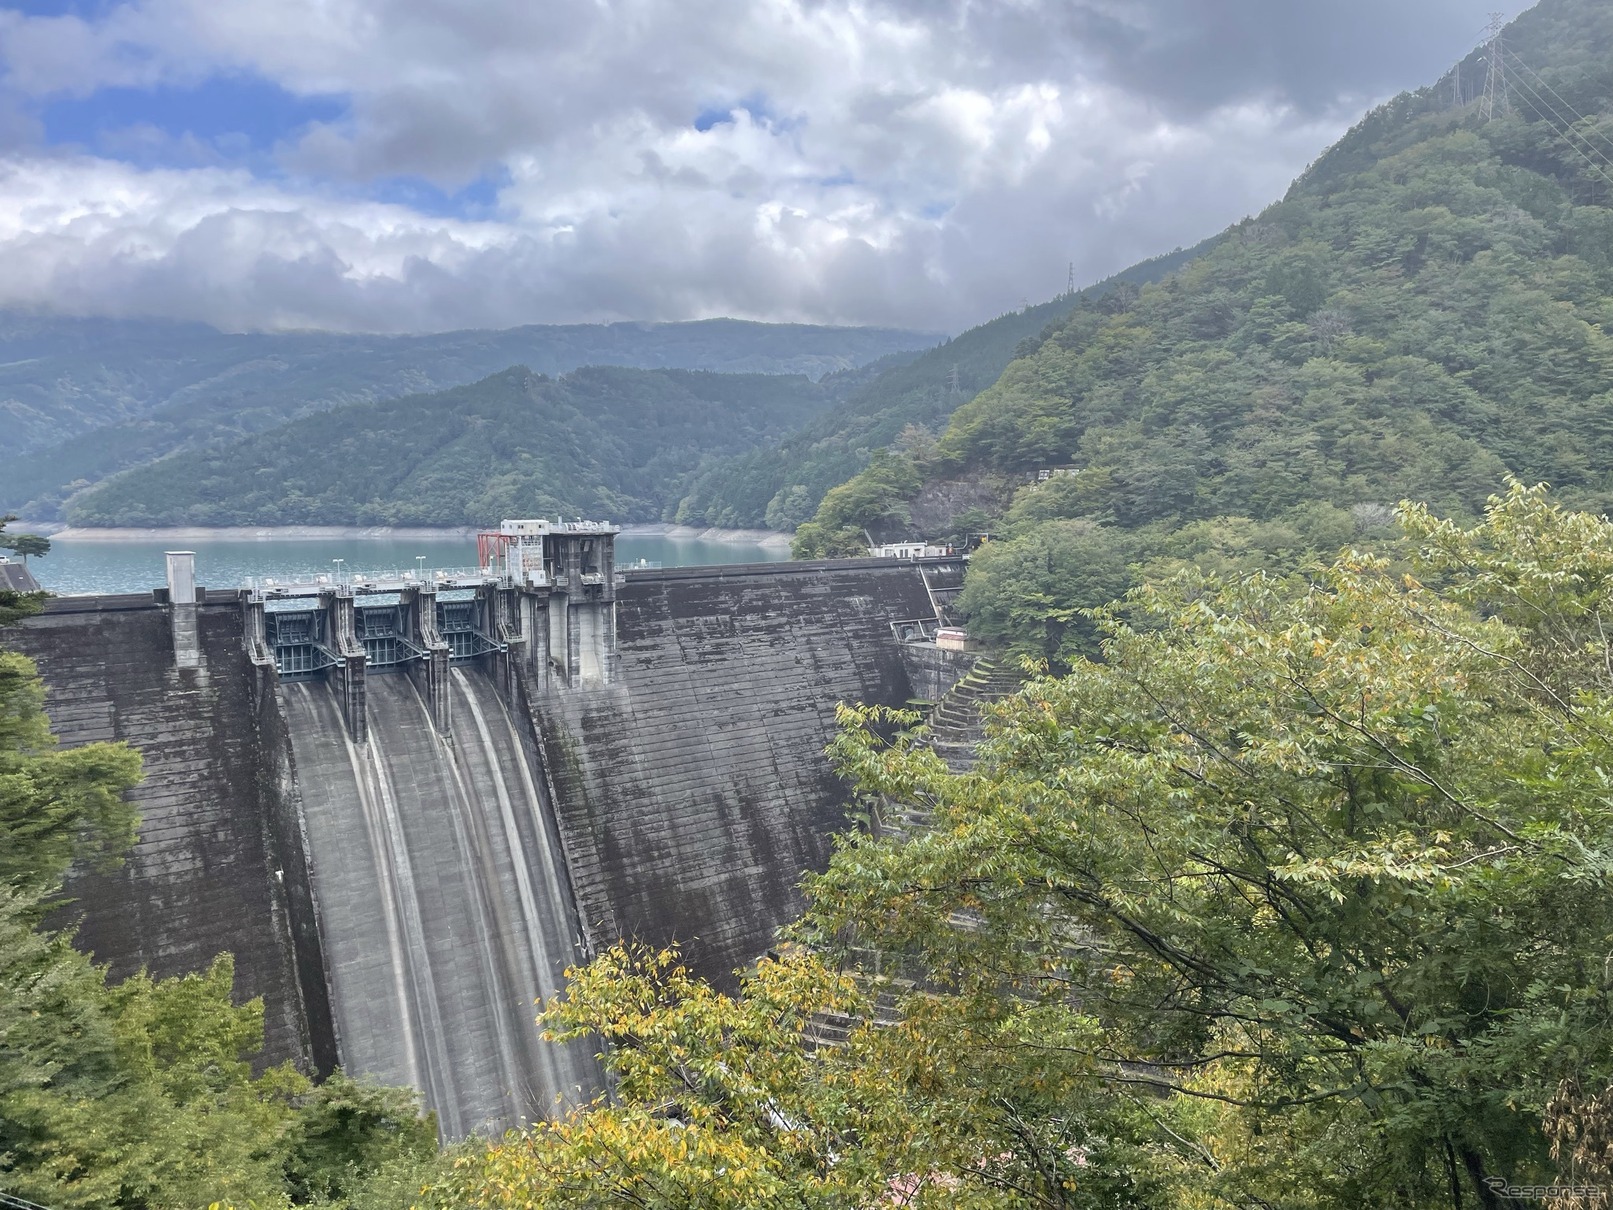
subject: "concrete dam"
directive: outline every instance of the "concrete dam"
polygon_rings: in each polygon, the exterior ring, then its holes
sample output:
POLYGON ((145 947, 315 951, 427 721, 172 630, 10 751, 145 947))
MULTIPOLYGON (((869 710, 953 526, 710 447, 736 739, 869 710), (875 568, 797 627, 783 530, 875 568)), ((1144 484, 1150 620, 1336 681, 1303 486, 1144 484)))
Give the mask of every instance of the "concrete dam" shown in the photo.
POLYGON ((162 977, 204 968, 221 950, 235 955, 238 998, 263 997, 268 1058, 324 1073, 335 1067, 421 1090, 446 1139, 501 1131, 593 1097, 602 1083, 590 1046, 546 1043, 534 1025, 535 1002, 562 989, 564 969, 623 938, 680 944, 695 971, 721 985, 767 949, 777 928, 800 910, 799 878, 825 864, 850 796, 823 754, 841 700, 896 705, 937 696, 967 668, 967 657, 935 647, 933 631, 962 575, 955 560, 864 560, 617 572, 609 526, 516 522, 490 537, 478 569, 367 581, 200 590, 182 557, 170 568, 169 587, 138 596, 58 598, 4 640, 38 662, 54 727, 66 745, 120 738, 143 750, 147 777, 131 794, 143 816, 139 841, 120 870, 74 870, 67 886, 81 944, 120 978, 144 966, 162 977))

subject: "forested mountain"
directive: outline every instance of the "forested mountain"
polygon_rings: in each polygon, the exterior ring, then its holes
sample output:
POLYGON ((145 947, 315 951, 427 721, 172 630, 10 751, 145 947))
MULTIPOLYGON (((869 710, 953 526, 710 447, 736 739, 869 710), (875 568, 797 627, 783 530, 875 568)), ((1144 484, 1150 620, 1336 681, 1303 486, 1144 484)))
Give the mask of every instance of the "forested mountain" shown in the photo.
POLYGON ((845 384, 837 375, 815 383, 806 376, 591 367, 555 379, 518 366, 466 387, 316 413, 231 445, 184 452, 117 477, 74 499, 71 521, 88 525, 213 525, 250 524, 461 525, 505 517, 565 513, 632 521, 654 520, 704 458, 772 442, 833 402, 845 384))
MULTIPOLYGON (((1061 642, 1076 606, 1107 600, 1152 559, 1189 557, 1287 561, 1298 552, 1335 549, 1407 496, 1458 516, 1473 517, 1508 474, 1551 482, 1568 505, 1605 511, 1613 500, 1613 192, 1613 6, 1588 0, 1554 0, 1523 15, 1506 35, 1510 102, 1491 113, 1451 78, 1376 109, 1296 182, 1284 200, 1232 229, 1208 253, 1163 282, 1082 302, 987 390, 957 410, 933 450, 887 452, 857 479, 832 491, 796 541, 802 554, 855 549, 864 525, 932 531, 994 528, 1002 539, 977 561, 967 600, 984 632, 1061 642), (1036 470, 1071 469, 1036 486, 1036 470)), ((1483 83, 1482 50, 1462 66, 1461 81, 1483 83)))
POLYGON ((961 406, 997 380, 1010 361, 1050 325, 1064 318, 1080 300, 1100 298, 1114 290, 1158 280, 1210 247, 1213 240, 1142 262, 1088 289, 1009 313, 971 329, 911 359, 903 357, 832 410, 777 445, 728 458, 697 477, 670 517, 682 523, 791 530, 811 516, 827 490, 866 467, 874 451, 889 445, 910 428, 908 439, 921 445, 961 406))
POLYGON ((588 364, 822 376, 935 344, 935 335, 888 329, 823 327, 716 320, 687 323, 531 326, 499 331, 464 331, 422 336, 388 336, 323 333, 226 334, 201 325, 156 321, 72 320, 0 314, 0 453, 9 459, 0 488, 0 506, 48 520, 71 491, 180 449, 238 438, 318 410, 465 385, 517 364, 554 376, 588 364))
MULTIPOLYGON (((543 365, 563 364, 611 334, 613 356, 760 365, 770 375, 791 364, 822 375, 816 388, 797 377, 787 384, 751 372, 678 380, 708 383, 697 391, 767 416, 762 426, 708 427, 683 410, 682 386, 667 396, 669 425, 694 424, 660 456, 609 470, 600 462, 594 481, 572 463, 543 495, 563 511, 591 510, 622 519, 666 519, 696 525, 792 529, 812 514, 826 491, 867 464, 874 452, 901 436, 924 447, 952 413, 992 383, 1015 355, 1035 346, 1076 304, 1159 279, 1211 246, 1207 243, 1141 263, 1087 290, 1000 317, 922 352, 901 347, 847 370, 812 348, 842 347, 861 355, 914 338, 907 332, 714 322, 695 324, 532 329, 419 338, 441 346, 429 379, 452 381, 472 368, 511 355, 535 332, 556 343, 543 349, 543 365)), ((356 338, 314 335, 289 338, 326 350, 304 362, 285 358, 229 366, 201 384, 174 390, 174 401, 143 416, 104 426, 17 461, 0 494, 32 517, 68 516, 75 524, 134 525, 194 524, 391 523, 450 524, 470 519, 434 490, 403 506, 409 490, 401 480, 361 499, 349 496, 344 463, 303 457, 306 436, 363 433, 395 416, 359 391, 388 395, 373 376, 382 369, 393 389, 425 377, 419 346, 399 347, 388 357, 344 367, 329 349, 356 338), (283 484, 285 500, 266 489, 231 495, 225 486, 247 472, 255 484, 283 484), (311 413, 329 411, 325 423, 302 425, 311 413), (220 387, 231 378, 242 379, 241 389, 220 387)), ((662 414, 658 390, 669 380, 626 373, 606 376, 614 393, 606 411, 583 422, 632 424, 641 413, 662 414)), ((505 500, 500 484, 509 469, 496 461, 458 465, 468 480, 454 500, 505 500)), ((40 359, 81 357, 85 350, 51 329, 40 359)), ((86 323, 77 335, 100 329, 113 345, 135 339, 140 326, 86 323)), ((441 406, 460 409, 487 384, 466 395, 447 391, 441 406)), ((398 451, 393 433, 376 431, 371 447, 398 451)), ((442 435, 406 428, 429 451, 442 435)), ((194 364, 160 364, 163 373, 195 373, 194 364)), ((401 465, 417 466, 419 458, 403 452, 401 465)), ((17 348, 32 349, 22 332, 17 348)))

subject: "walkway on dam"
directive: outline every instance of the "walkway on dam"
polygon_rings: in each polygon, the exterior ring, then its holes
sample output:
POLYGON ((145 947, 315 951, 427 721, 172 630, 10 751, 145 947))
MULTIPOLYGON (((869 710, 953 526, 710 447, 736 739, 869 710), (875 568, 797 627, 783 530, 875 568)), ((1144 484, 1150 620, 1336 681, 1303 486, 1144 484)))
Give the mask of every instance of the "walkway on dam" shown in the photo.
POLYGON ((349 1072, 421 1089, 445 1139, 500 1132, 589 1098, 602 1081, 588 1045, 557 1046, 542 1040, 535 1025, 536 1001, 562 990, 564 969, 580 958, 571 902, 554 830, 539 793, 539 781, 515 725, 491 682, 480 671, 452 670, 452 741, 437 735, 424 700, 404 674, 376 675, 368 678, 368 742, 350 742, 334 692, 323 683, 291 681, 281 685, 307 832, 342 1063, 349 1072))

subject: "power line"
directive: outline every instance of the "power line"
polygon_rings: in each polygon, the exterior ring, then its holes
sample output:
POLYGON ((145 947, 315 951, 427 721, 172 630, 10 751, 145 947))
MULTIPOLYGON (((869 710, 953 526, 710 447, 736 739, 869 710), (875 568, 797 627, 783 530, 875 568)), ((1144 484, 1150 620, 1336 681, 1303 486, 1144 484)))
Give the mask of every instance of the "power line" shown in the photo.
POLYGON ((1550 120, 1550 124, 1559 127, 1563 136, 1575 138, 1585 143, 1585 150, 1608 162, 1604 153, 1576 130, 1574 117, 1563 113, 1530 84, 1520 79, 1516 83, 1516 88, 1524 100, 1528 101, 1542 120, 1550 120))
MULTIPOLYGON (((1586 122, 1566 101, 1561 102, 1573 117, 1567 117, 1522 78, 1514 75, 1514 83, 1521 95, 1533 105, 1542 116, 1554 119, 1550 124, 1561 127, 1558 132, 1566 144, 1594 173, 1608 184, 1613 185, 1613 159, 1587 137, 1576 129, 1573 118, 1586 122)), ((1539 79, 1539 75, 1514 55, 1513 62, 1539 79)), ((1551 92, 1561 101, 1560 93, 1551 92)))
MULTIPOLYGON (((1609 184, 1613 184, 1613 178, 1604 166, 1610 162, 1593 147, 1589 151, 1572 140, 1572 131, 1560 130, 1557 132, 1563 137, 1565 145, 1580 158, 1591 171, 1609 184)), ((1540 107, 1541 103, 1533 92, 1525 87, 1520 87, 1520 92, 1526 99, 1540 107)))
MULTIPOLYGON (((1591 119, 1582 114, 1569 102, 1542 76, 1531 67, 1514 52, 1509 51, 1506 55, 1515 69, 1520 69, 1534 79, 1544 91, 1550 94, 1570 116, 1572 121, 1558 113, 1556 107, 1542 104, 1541 108, 1549 108, 1553 114, 1570 127, 1576 127, 1581 123, 1590 123, 1591 119)), ((1613 161, 1584 134, 1576 129, 1572 132, 1606 162, 1613 167, 1613 161)), ((1522 79, 1517 81, 1521 86, 1528 87, 1522 79)))

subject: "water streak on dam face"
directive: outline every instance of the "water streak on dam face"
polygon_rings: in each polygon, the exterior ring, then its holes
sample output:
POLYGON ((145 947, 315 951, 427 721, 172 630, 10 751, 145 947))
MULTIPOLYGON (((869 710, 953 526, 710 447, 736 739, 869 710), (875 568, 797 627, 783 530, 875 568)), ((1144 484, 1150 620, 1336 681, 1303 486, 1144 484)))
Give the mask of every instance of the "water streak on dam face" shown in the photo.
POLYGON ((545 1043, 534 1026, 535 1001, 562 990, 564 969, 582 956, 553 822, 514 723, 490 680, 480 671, 455 668, 451 674, 452 736, 439 736, 425 702, 407 676, 372 675, 367 690, 368 740, 360 745, 349 740, 335 692, 323 682, 291 681, 279 686, 313 863, 311 871, 342 1061, 349 1072, 421 1088, 446 1138, 499 1132, 590 1096, 602 1081, 589 1046, 545 1043))

